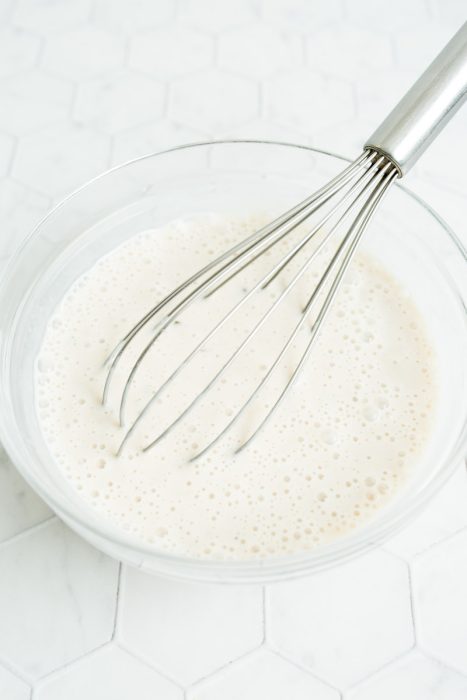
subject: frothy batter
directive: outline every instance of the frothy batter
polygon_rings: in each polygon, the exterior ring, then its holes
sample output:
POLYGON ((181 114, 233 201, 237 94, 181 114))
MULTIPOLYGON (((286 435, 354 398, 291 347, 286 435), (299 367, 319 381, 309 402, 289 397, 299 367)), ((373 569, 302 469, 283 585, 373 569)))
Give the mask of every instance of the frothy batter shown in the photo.
MULTIPOLYGON (((420 315, 403 290, 377 263, 362 255, 355 258, 298 384, 254 441, 236 456, 233 451, 249 436, 283 388, 309 338, 311 321, 306 323, 284 361, 252 405, 213 448, 198 461, 188 462, 226 426, 266 372, 297 320, 327 260, 320 257, 219 382, 171 433, 151 450, 141 452, 198 393, 279 294, 303 258, 265 290, 256 294, 161 395, 117 459, 116 451, 126 431, 117 422, 119 396, 132 362, 149 337, 147 333, 138 337, 118 369, 106 409, 101 404, 105 358, 129 328, 163 296, 201 266, 252 231, 259 222, 206 214, 173 222, 160 229, 140 233, 100 260, 70 288, 48 324, 35 375, 37 405, 45 440, 62 471, 86 501, 109 520, 163 550, 195 557, 240 559, 284 554, 309 549, 350 532, 371 518, 396 495, 416 465, 426 444, 435 402, 433 357, 420 315)), ((125 428, 130 426, 154 391, 215 323, 292 245, 285 241, 208 299, 197 302, 160 338, 142 364, 129 393, 125 413, 125 428)))

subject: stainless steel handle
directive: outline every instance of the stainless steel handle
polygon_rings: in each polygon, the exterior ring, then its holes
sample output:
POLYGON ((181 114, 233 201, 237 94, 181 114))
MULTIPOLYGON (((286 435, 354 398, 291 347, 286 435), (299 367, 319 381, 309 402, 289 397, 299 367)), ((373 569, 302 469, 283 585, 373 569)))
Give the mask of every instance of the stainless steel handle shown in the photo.
POLYGON ((398 166, 401 176, 406 174, 453 116, 467 98, 467 21, 460 29, 366 142, 365 148, 370 147, 387 155, 398 166))

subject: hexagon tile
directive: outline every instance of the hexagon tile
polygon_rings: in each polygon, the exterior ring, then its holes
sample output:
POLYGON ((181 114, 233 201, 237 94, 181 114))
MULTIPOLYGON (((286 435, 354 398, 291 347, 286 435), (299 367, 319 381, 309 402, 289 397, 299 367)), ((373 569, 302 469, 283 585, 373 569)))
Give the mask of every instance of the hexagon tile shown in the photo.
POLYGON ((0 666, 0 697, 6 700, 29 700, 31 691, 29 686, 10 672, 0 666))
POLYGON ((37 60, 40 51, 41 43, 40 38, 18 29, 14 28, 0 29, 0 78, 17 75, 23 71, 33 67, 37 60))
POLYGON ((11 255, 24 238, 50 207, 50 198, 10 179, 1 179, 0 184, 0 224, 1 228, 0 251, 0 257, 11 255))
POLYGON ((5 658, 32 678, 37 678, 79 657, 110 639, 113 630, 117 584, 118 564, 86 544, 58 521, 54 520, 42 527, 8 542, 0 548, 0 569, 3 573, 0 579, 0 659, 5 658))
POLYGON ((262 590, 258 587, 231 587, 185 583, 158 579, 129 568, 125 572, 122 584, 123 598, 117 636, 123 645, 182 683, 191 684, 260 645, 263 638, 262 590), (163 630, 163 634, 155 634, 155 630, 163 630))
POLYGON ((105 700, 115 700, 119 698, 145 700, 183 700, 183 693, 179 688, 146 665, 115 645, 108 645, 63 669, 38 685, 34 696, 34 700, 105 700))
POLYGON ((414 641, 410 607, 408 568, 392 556, 377 551, 337 568, 296 582, 272 586, 268 589, 266 601, 266 637, 271 646, 313 671, 320 677, 341 687, 347 687, 360 680, 412 646, 414 641))
POLYGON ((9 78, 2 83, 2 97, 3 105, 0 114, 0 129, 16 134, 26 133, 61 121, 68 116, 71 104, 73 91, 72 85, 63 79, 48 75, 37 69, 29 71, 9 78))
POLYGON ((109 137, 97 133, 82 126, 65 125, 57 127, 50 127, 35 134, 26 136, 20 139, 12 171, 14 177, 33 188, 51 196, 64 195, 100 172, 107 167, 109 154, 109 137))
POLYGON ((165 100, 165 87, 159 82, 138 74, 128 71, 115 73, 111 78, 105 78, 82 83, 78 90, 75 104, 74 113, 76 120, 85 125, 96 130, 112 134, 124 129, 136 126, 162 116, 165 100))
POLYGON ((55 74, 76 80, 92 78, 116 69, 123 65, 125 53, 125 43, 122 37, 117 34, 113 34, 99 28, 90 26, 85 26, 53 37, 47 42, 43 59, 43 66, 55 74))
MULTIPOLYGON (((265 587, 231 587, 166 581, 117 564, 82 541, 60 522, 26 484, 0 448, 0 700, 238 700, 465 700, 467 693, 467 472, 463 464, 412 524, 376 550, 335 569, 311 577, 265 587)), ((182 143, 217 138, 260 138, 297 142, 357 157, 365 139, 429 60, 467 16, 464 0, 145 0, 0 0, 0 264, 1 268, 53 202, 109 166, 182 143)), ((431 203, 465 241, 465 177, 467 108, 460 112, 405 181, 431 203)))
POLYGON ((213 62, 214 46, 212 38, 196 30, 184 27, 176 26, 135 35, 131 41, 129 62, 131 67, 154 77, 159 77, 167 80, 179 75, 188 74, 207 67, 213 62), (184 48, 183 53, 178 50, 182 44, 184 48))
POLYGON ((346 696, 346 700, 406 700, 464 700, 467 696, 467 678, 447 668, 435 660, 427 657, 418 652, 412 653, 386 667, 385 669, 360 685, 346 696))
POLYGON ((213 70, 199 73, 189 77, 179 78, 173 81, 170 94, 169 113, 173 120, 194 128, 215 132, 228 126, 237 125, 247 122, 258 114, 259 104, 258 86, 249 79, 213 70))
POLYGON ((45 504, 26 483, 12 464, 1 446, 0 448, 0 491, 2 495, 0 513, 0 543, 41 522, 52 516, 52 513, 45 504))
POLYGON ((202 682, 194 687, 188 694, 188 700, 239 700, 257 700, 261 698, 269 700, 338 700, 340 696, 338 692, 302 670, 268 650, 262 649, 245 657, 210 677, 207 681, 202 682))
POLYGON ((467 675, 467 611, 466 602, 467 580, 467 529, 431 548, 414 561, 413 570, 414 603, 419 644, 421 648, 467 675))

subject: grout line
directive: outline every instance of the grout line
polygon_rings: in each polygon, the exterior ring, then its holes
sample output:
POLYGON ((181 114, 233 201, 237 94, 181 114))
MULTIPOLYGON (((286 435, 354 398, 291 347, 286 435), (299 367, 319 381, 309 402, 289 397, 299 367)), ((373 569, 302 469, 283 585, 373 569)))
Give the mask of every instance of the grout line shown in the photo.
POLYGON ((261 645, 250 649, 239 656, 235 658, 228 661, 200 678, 186 687, 186 691, 190 691, 205 683, 210 681, 214 677, 219 674, 225 671, 230 667, 233 666, 247 658, 248 656, 252 655, 257 652, 261 649, 263 645, 261 645))
POLYGON ((111 639, 113 641, 115 640, 117 635, 119 624, 121 602, 122 596, 121 597, 122 583, 122 569, 123 565, 120 561, 118 570, 117 581, 115 604, 114 621, 111 639))
POLYGON ((10 154, 8 159, 7 166, 4 177, 9 177, 13 170, 14 163, 16 159, 17 154, 19 145, 19 137, 12 134, 9 134, 5 132, 8 137, 12 138, 13 143, 10 154))
POLYGON ((80 664, 89 658, 92 658, 100 652, 104 648, 112 645, 111 639, 106 641, 93 648, 66 662, 51 671, 39 677, 33 689, 41 688, 41 686, 50 680, 55 678, 59 678, 65 670, 80 664))
POLYGON ((437 547, 448 542, 456 537, 460 534, 467 530, 467 525, 464 525, 452 532, 446 535, 440 539, 430 544, 430 545, 414 555, 411 559, 411 563, 418 561, 418 560, 428 552, 437 547))
POLYGON ((77 83, 71 83, 71 96, 68 108, 68 112, 66 124, 68 125, 85 126, 82 122, 76 118, 76 111, 78 99, 78 92, 81 85, 77 83))
POLYGON ((132 657, 177 687, 183 691, 186 687, 180 681, 155 664, 144 655, 127 646, 121 639, 117 639, 113 644, 132 657))
POLYGON ((385 672, 388 668, 397 663, 406 657, 411 655, 417 648, 416 644, 412 644, 411 647, 397 654, 357 681, 346 688, 345 692, 355 689, 364 684, 371 679, 385 672))
POLYGON ((465 671, 450 664, 439 658, 430 651, 425 649, 422 645, 418 645, 416 650, 425 657, 451 672, 460 675, 464 678, 467 678, 467 666, 465 671))
MULTIPOLYGON (((53 195, 49 192, 47 193, 41 190, 36 187, 24 182, 19 178, 12 175, 8 178, 10 182, 15 183, 23 188, 28 191, 47 200, 49 206, 51 206, 51 203, 56 195, 53 195)), ((45 214, 44 214, 36 219, 36 224, 40 222, 45 214)), ((62 121, 60 125, 69 123, 66 121, 62 121)), ((29 134, 35 134, 40 133, 40 129, 39 132, 35 131, 29 134)), ((57 127, 57 124, 53 125, 57 127)))
POLYGON ((38 523, 29 527, 14 535, 1 542, 0 543, 0 550, 7 547, 12 544, 21 540, 24 539, 31 534, 44 528, 54 520, 59 521, 59 519, 54 513, 45 519, 38 523))
POLYGON ((2 667, 19 680, 26 684, 27 686, 32 687, 33 679, 30 675, 24 672, 18 667, 7 659, 2 656, 0 659, 0 667, 2 667))
POLYGON ((262 645, 266 644, 266 640, 267 636, 266 631, 266 624, 267 617, 266 613, 267 603, 267 590, 266 586, 262 586, 262 612, 263 634, 262 645))
POLYGON ((411 616, 413 633, 414 641, 414 646, 416 646, 418 641, 418 631, 416 622, 415 603, 415 597, 414 592, 412 572, 409 564, 407 564, 408 577, 409 589, 410 611, 411 616))
POLYGON ((339 693, 341 699, 343 691, 333 683, 318 674, 312 669, 302 664, 292 657, 290 657, 285 653, 283 651, 266 644, 265 647, 268 651, 290 664, 302 672, 303 672, 339 693))
POLYGON ((46 47, 46 43, 47 43, 46 39, 43 35, 39 34, 33 34, 40 39, 39 47, 37 52, 36 59, 32 67, 33 69, 40 70, 42 66, 44 60, 46 47))

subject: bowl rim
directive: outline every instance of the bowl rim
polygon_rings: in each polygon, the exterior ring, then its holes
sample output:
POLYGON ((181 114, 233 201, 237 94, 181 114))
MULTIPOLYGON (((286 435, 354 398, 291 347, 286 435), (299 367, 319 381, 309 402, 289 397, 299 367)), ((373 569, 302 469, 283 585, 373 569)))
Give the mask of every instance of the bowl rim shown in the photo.
MULTIPOLYGON (((192 580, 220 580, 226 582, 248 582, 280 580, 309 573, 338 564, 380 543, 399 530, 425 507, 456 469, 464 456, 463 448, 467 440, 467 421, 463 425, 450 453, 435 475, 407 505, 401 512, 393 514, 389 519, 383 519, 371 529, 371 523, 331 542, 302 552, 259 559, 231 560, 196 558, 164 551, 117 528, 96 513, 98 528, 88 521, 79 508, 59 501, 27 467, 16 445, 18 434, 14 437, 4 423, 3 410, 0 410, 0 435, 4 448, 15 466, 28 483, 65 522, 81 533, 90 533, 99 540, 136 551, 139 556, 156 557, 159 561, 181 567, 180 572, 169 575, 192 580)), ((13 275, 15 265, 20 261, 30 242, 40 231, 45 223, 82 191, 114 172, 152 158, 191 149, 221 145, 253 145, 276 146, 307 151, 334 158, 345 163, 353 162, 348 157, 326 150, 292 142, 261 139, 222 139, 192 142, 149 153, 116 165, 90 179, 65 196, 40 219, 9 259, 0 280, 0 293, 13 275)), ((437 212, 418 195, 396 182, 396 186, 430 215, 449 237, 461 256, 467 261, 467 252, 459 237, 437 212)), ((459 298, 459 292, 448 271, 447 278, 459 298)), ((467 308, 465 302, 460 300, 467 320, 467 308)), ((20 303, 14 311, 15 319, 21 307, 20 303)), ((161 568, 160 573, 167 573, 161 568)))

